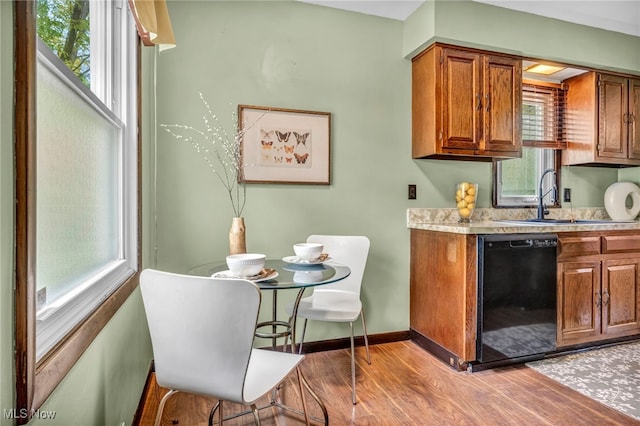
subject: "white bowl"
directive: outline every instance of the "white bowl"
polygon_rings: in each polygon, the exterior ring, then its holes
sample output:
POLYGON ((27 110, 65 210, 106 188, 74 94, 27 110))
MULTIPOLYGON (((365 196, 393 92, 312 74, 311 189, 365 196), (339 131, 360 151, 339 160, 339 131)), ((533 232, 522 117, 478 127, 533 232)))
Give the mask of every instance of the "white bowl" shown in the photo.
POLYGON ((263 268, 265 264, 266 258, 265 254, 248 253, 244 254, 237 254, 226 256, 226 262, 229 269, 233 275, 243 278, 250 277, 258 274, 263 268))
POLYGON ((296 256, 302 260, 311 261, 318 258, 322 254, 323 248, 323 244, 317 243, 298 243, 293 246, 296 256))

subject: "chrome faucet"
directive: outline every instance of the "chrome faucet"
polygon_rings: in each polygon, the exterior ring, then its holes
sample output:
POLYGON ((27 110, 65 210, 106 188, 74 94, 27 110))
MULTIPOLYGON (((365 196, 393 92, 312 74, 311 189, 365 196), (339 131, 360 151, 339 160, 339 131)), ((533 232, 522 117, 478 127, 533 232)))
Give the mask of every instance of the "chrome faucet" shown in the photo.
POLYGON ((550 190, 543 194, 542 193, 543 180, 548 173, 552 173, 556 175, 555 169, 549 169, 545 170, 540 179, 539 185, 539 189, 538 193, 539 195, 539 199, 537 213, 537 219, 544 219, 544 216, 550 212, 546 208, 544 204, 544 197, 548 194, 553 191, 553 200, 557 200, 557 187, 555 181, 550 190))

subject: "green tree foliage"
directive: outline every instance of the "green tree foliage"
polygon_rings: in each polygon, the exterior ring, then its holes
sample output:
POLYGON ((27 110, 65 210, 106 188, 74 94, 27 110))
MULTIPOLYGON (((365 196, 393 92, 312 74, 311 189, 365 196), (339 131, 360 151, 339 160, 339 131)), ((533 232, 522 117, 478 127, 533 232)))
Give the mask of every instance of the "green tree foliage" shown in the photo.
POLYGON ((90 86, 90 35, 89 12, 89 0, 37 0, 37 31, 40 38, 69 68, 85 85, 90 86))

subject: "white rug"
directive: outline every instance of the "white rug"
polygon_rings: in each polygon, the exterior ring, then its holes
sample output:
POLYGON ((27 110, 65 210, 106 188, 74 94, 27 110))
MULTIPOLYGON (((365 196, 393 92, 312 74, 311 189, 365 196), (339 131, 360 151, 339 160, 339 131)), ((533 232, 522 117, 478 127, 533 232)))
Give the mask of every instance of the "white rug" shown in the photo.
POLYGON ((564 385, 577 391, 590 398, 626 414, 631 417, 640 420, 640 342, 634 342, 560 357, 527 363, 527 366, 564 385))

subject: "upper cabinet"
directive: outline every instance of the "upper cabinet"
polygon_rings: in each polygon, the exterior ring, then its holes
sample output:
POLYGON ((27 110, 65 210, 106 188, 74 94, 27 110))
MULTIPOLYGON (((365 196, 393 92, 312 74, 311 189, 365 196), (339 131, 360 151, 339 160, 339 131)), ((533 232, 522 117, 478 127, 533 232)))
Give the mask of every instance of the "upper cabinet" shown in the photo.
POLYGON ((574 129, 569 136, 568 149, 562 152, 562 165, 588 165, 635 166, 640 165, 640 127, 638 123, 640 116, 640 79, 593 72, 589 72, 564 81, 567 91, 567 110, 574 129))
POLYGON ((522 143, 521 132, 522 68, 520 59, 487 52, 435 44, 415 58, 412 65, 412 158, 437 158, 490 160, 494 158, 505 158, 520 157, 522 143))

